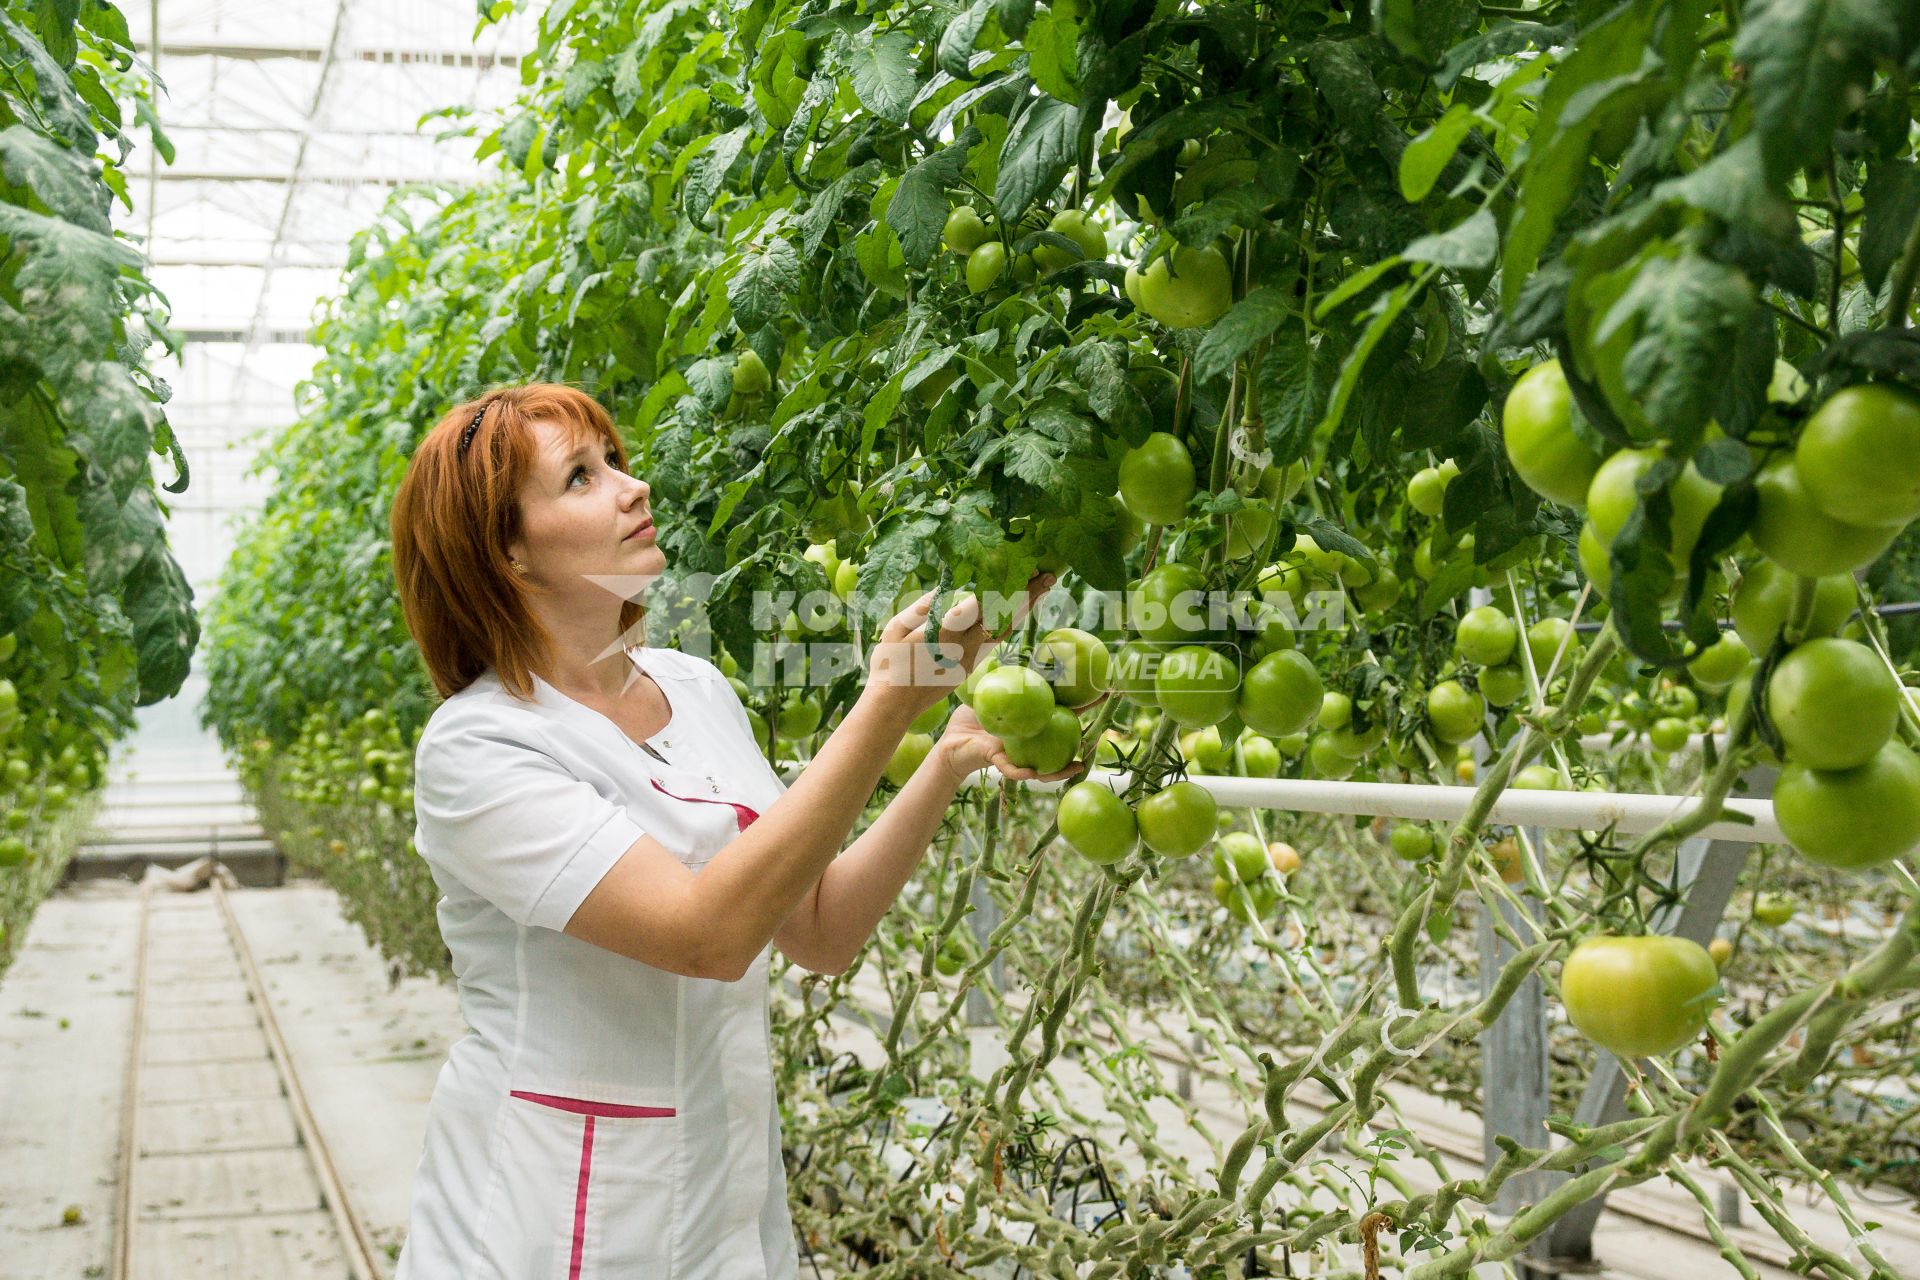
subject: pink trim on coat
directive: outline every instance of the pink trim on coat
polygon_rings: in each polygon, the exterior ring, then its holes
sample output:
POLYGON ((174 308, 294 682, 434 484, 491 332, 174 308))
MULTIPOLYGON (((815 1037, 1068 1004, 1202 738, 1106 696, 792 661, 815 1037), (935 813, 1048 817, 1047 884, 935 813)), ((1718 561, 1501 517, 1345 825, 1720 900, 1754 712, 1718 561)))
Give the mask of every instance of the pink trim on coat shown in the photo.
POLYGON ((735 811, 738 831, 743 831, 760 816, 756 811, 746 806, 732 802, 694 797, 686 797, 677 795, 664 788, 657 779, 652 779, 652 785, 663 794, 678 800, 695 803, 723 804, 735 811))

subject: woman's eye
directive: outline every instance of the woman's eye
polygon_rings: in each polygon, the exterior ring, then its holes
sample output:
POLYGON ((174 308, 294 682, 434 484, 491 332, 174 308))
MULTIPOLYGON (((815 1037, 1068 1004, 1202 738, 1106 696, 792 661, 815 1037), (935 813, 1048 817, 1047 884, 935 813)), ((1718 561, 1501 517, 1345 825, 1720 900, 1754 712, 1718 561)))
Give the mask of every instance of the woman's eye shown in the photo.
POLYGON ((588 472, 584 466, 574 468, 568 479, 569 487, 577 480, 586 476, 588 472))

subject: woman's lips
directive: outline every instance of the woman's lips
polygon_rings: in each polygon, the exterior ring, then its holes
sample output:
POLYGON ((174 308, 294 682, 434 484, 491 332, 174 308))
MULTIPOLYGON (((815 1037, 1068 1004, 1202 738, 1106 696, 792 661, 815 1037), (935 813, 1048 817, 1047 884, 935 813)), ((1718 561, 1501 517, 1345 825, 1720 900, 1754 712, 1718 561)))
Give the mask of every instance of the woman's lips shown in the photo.
POLYGON ((652 532, 654 528, 654 524, 649 517, 623 540, 631 540, 645 535, 652 532))

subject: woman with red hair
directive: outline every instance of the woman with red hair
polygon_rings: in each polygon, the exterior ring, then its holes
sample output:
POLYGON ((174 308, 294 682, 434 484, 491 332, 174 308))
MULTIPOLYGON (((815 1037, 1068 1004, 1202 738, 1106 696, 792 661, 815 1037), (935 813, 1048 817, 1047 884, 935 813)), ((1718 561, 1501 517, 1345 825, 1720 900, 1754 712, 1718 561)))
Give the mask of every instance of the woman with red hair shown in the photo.
MULTIPOLYGON (((442 698, 416 747, 416 846, 442 892, 436 908, 468 1029, 436 1079, 397 1280, 781 1279, 798 1274, 770 1069, 768 960, 771 946, 816 973, 842 973, 909 878, 966 775, 992 764, 1009 778, 1031 778, 963 707, 907 785, 856 840, 845 842, 911 720, 941 700, 992 640, 976 601, 961 600, 940 621, 940 641, 957 666, 932 679, 925 644, 928 596, 889 620, 871 648, 863 692, 790 787, 783 786, 756 743, 740 699, 719 671, 701 658, 632 642, 643 610, 601 583, 649 583, 665 569, 645 482, 632 476, 608 413, 587 394, 556 384, 497 389, 437 423, 412 458, 391 510, 393 559, 404 616, 442 698)), ((1051 578, 1031 582, 1026 606, 1051 578)))

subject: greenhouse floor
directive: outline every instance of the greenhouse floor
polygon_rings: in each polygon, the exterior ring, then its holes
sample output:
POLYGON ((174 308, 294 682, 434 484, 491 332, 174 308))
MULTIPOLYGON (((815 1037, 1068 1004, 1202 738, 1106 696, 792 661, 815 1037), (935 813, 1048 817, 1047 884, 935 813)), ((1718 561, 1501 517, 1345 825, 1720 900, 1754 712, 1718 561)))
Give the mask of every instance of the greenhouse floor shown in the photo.
MULTIPOLYGON (((384 964, 340 913, 333 892, 312 881, 277 888, 231 890, 226 895, 270 1004, 270 1030, 249 1014, 247 974, 225 969, 234 953, 214 893, 157 894, 148 919, 148 972, 137 1114, 129 1277, 278 1275, 286 1280, 351 1275, 341 1233, 358 1231, 381 1276, 390 1275, 400 1245, 429 1094, 448 1045, 464 1030, 450 989, 428 978, 390 981, 384 964), (300 1087, 295 1100, 275 1085, 274 1047, 283 1047, 300 1087), (330 1169, 315 1181, 313 1152, 298 1141, 301 1121, 313 1124, 330 1169), (329 1210, 326 1178, 336 1178, 350 1214, 329 1210), (155 1198, 149 1177, 166 1180, 168 1196, 155 1198), (196 1079, 214 1101, 190 1101, 196 1079)), ((139 944, 140 894, 124 881, 92 881, 69 886, 42 904, 20 955, 0 987, 0 1179, 0 1276, 7 1280, 65 1280, 112 1275, 139 944)), ((1615 1195, 1594 1236, 1605 1276, 1676 1280, 1736 1274, 1701 1232, 1697 1206, 1685 1192, 1662 1181, 1615 1195)), ((1393 1097, 1404 1121, 1444 1154, 1450 1176, 1473 1176, 1481 1137, 1475 1116, 1421 1094, 1398 1090, 1393 1097)), ((1881 1225, 1872 1238, 1901 1275, 1920 1276, 1920 1216, 1861 1201, 1860 1212, 1881 1225)), ((1231 1141, 1242 1113, 1222 1080, 1194 1080, 1193 1102, 1204 1122, 1231 1141)), ((1789 1191, 1791 1215, 1821 1243, 1846 1254, 1847 1232, 1831 1208, 1789 1191)), ((1200 1169, 1212 1158, 1170 1100, 1161 1104, 1159 1140, 1200 1169)), ((1765 1277, 1786 1276, 1783 1247, 1765 1231, 1738 1227, 1731 1233, 1765 1277)), ((1063 1091, 1083 1110, 1094 1107, 1099 1092, 1072 1062, 1055 1067, 1063 1091)), ((878 1042, 850 1016, 840 1045, 874 1062, 878 1042)), ((1410 1163, 1401 1168, 1421 1190, 1436 1177, 1410 1163)), ((856 996, 873 1003, 879 989, 856 983, 856 996)))

